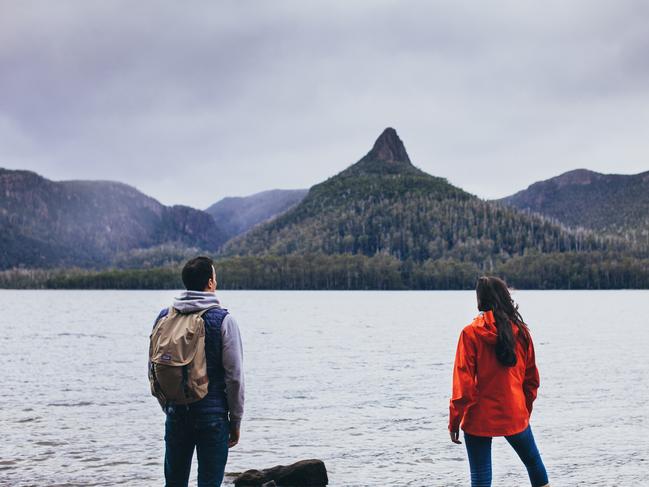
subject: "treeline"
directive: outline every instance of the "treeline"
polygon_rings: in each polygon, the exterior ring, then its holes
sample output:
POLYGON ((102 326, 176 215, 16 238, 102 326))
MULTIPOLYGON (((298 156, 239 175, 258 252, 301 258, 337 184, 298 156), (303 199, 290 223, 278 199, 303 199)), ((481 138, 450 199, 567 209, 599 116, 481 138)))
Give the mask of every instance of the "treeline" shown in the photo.
MULTIPOLYGON (((478 276, 485 274, 498 275, 506 279, 512 287, 522 289, 649 289, 649 259, 602 252, 583 253, 568 252, 551 254, 531 254, 514 257, 504 262, 485 261, 479 265, 473 262, 448 259, 419 261, 409 260, 401 261, 389 255, 381 254, 370 257, 357 254, 326 255, 321 253, 315 254, 255 257, 249 256, 221 259, 216 262, 218 283, 221 289, 341 290, 451 290, 472 289, 478 276)), ((181 289, 180 266, 146 269, 131 269, 94 271, 81 269, 51 270, 12 270, 0 272, 0 288, 81 289, 181 289)))
POLYGON ((497 275, 505 278, 512 287, 523 289, 649 289, 649 260, 604 252, 583 253, 579 252, 568 252, 551 254, 534 253, 513 257, 504 262, 485 261, 479 264, 451 259, 428 260, 421 262, 410 260, 401 261, 389 255, 379 254, 371 257, 349 254, 326 255, 321 254, 255 257, 236 257, 217 262, 219 286, 225 289, 313 289, 366 290, 373 289, 450 290, 473 289, 477 278, 485 274, 497 275))
POLYGON ((77 268, 67 269, 15 269, 0 271, 0 288, 19 289, 159 289, 179 289, 183 287, 180 275, 180 268, 172 267, 161 267, 148 269, 121 269, 93 270, 77 268))

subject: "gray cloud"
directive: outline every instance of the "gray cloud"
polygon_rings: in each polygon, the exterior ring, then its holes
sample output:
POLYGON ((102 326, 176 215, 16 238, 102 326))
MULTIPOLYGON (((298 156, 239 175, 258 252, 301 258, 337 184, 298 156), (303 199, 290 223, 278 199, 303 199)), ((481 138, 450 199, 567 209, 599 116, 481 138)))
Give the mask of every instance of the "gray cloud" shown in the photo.
POLYGON ((246 194, 275 187, 309 187, 361 158, 385 126, 396 126, 415 164, 483 197, 502 197, 537 181, 580 166, 604 172, 638 172, 649 169, 649 64, 647 60, 649 10, 643 1, 495 2, 364 1, 350 2, 258 1, 132 2, 0 0, 0 166, 32 169, 54 179, 116 179, 133 185, 164 202, 205 207, 226 195, 246 194))

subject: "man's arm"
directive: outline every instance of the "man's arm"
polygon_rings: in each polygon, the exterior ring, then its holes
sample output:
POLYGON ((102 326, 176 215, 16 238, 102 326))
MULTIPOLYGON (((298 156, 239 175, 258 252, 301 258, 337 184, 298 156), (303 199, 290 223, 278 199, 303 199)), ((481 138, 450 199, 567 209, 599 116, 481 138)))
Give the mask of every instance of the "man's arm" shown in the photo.
POLYGON ((235 446, 238 440, 240 425, 244 410, 245 389, 243 363, 243 350, 239 327, 234 319, 229 313, 223 321, 221 328, 222 348, 222 362, 225 373, 226 392, 230 417, 230 446, 235 446))

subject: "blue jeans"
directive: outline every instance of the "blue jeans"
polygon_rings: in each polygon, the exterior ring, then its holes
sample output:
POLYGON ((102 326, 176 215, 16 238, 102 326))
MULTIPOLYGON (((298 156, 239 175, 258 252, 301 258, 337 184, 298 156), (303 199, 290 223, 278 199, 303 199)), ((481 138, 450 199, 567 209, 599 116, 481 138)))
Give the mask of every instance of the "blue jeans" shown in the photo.
MULTIPOLYGON (((492 437, 473 436, 465 432, 464 437, 469 459, 472 487, 490 487, 492 479, 491 451, 492 437)), ((531 426, 522 432, 511 436, 505 437, 526 466, 532 487, 540 487, 548 484, 548 476, 533 437, 531 426)))
POLYGON ((165 426, 165 473, 166 487, 187 487, 194 450, 196 447, 198 464, 198 487, 216 487, 221 486, 228 455, 229 421, 226 414, 194 414, 184 411, 178 411, 167 415, 165 426))

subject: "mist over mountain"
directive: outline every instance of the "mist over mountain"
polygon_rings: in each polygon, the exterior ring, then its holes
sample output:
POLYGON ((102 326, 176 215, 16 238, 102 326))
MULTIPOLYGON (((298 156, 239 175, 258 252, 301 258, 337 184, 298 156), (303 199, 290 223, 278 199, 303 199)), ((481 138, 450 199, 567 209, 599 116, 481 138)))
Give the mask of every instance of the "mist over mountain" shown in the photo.
POLYGON ((634 175, 604 174, 584 169, 577 169, 543 181, 536 182, 527 188, 501 200, 505 204, 524 210, 534 212, 554 219, 570 227, 580 227, 617 235, 634 242, 649 244, 649 171, 634 175))
POLYGON ((145 249, 171 243, 214 251, 224 243, 226 236, 209 214, 186 206, 166 206, 126 184, 104 181, 51 181, 33 172, 0 169, 0 246, 0 268, 18 267, 87 266, 109 265, 114 257, 136 249, 145 249))
POLYGON ((283 213, 301 201, 309 193, 307 189, 285 190, 276 189, 258 193, 244 197, 226 197, 204 210, 214 217, 229 238, 242 234, 254 226, 279 215, 283 213))

